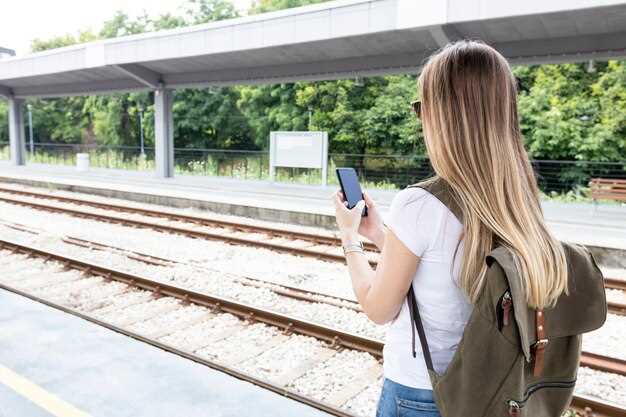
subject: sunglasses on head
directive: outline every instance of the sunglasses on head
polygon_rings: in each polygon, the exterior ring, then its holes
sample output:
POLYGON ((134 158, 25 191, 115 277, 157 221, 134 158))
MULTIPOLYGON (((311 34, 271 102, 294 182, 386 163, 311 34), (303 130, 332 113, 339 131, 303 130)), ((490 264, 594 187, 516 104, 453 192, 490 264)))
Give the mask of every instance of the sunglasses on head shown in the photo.
POLYGON ((410 104, 412 110, 418 118, 421 118, 421 101, 419 100, 414 100, 416 101, 412 101, 410 104))

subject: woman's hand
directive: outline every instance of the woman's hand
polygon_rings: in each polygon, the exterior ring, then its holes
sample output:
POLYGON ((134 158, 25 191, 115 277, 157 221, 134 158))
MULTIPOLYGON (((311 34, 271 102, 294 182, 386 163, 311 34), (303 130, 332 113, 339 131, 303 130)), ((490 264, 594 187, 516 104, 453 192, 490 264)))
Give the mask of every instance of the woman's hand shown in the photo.
POLYGON ((373 200, 364 192, 364 200, 360 200, 354 208, 350 209, 346 207, 347 203, 340 189, 333 196, 335 206, 337 223, 341 233, 342 241, 347 242, 353 242, 358 239, 358 233, 375 243, 381 250, 384 243, 384 229, 381 216, 377 209, 373 200), (368 216, 362 218, 361 214, 365 205, 367 204, 368 216))
POLYGON ((342 243, 345 244, 350 242, 352 243, 358 239, 358 231, 361 221, 361 214, 366 203, 361 199, 351 210, 347 206, 347 202, 344 197, 342 191, 338 190, 333 196, 333 201, 335 206, 336 220, 341 235, 342 243))
POLYGON ((371 241, 382 251, 382 247, 384 246, 385 232, 382 217, 373 199, 372 200, 366 191, 363 192, 365 204, 367 207, 368 216, 362 218, 358 232, 371 241))

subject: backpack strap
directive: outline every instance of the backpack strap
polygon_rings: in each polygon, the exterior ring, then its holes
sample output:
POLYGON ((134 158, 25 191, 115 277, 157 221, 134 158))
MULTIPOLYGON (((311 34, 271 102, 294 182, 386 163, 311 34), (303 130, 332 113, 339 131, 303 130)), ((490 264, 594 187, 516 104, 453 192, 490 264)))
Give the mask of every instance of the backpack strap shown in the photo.
POLYGON ((412 337, 412 353, 414 358, 416 357, 415 342, 415 328, 417 328, 427 369, 434 372, 434 369, 430 352, 424 329, 419 312, 412 284, 407 295, 407 301, 411 319, 412 337))
POLYGON ((545 322, 543 310, 536 310, 536 332, 537 340, 533 347, 534 362, 533 375, 536 377, 540 376, 542 373, 544 365, 544 352, 548 342, 546 335, 545 328, 545 322))
MULTIPOLYGON (((427 369, 432 372, 437 373, 434 369, 432 359, 423 325, 417 304, 413 287, 412 283, 406 296, 411 320, 412 336, 412 355, 416 358, 415 341, 415 329, 417 329, 427 369)), ((450 187, 444 180, 436 176, 416 184, 407 186, 406 188, 422 188, 430 193, 438 199, 461 221, 462 217, 460 208, 456 202, 450 187)))

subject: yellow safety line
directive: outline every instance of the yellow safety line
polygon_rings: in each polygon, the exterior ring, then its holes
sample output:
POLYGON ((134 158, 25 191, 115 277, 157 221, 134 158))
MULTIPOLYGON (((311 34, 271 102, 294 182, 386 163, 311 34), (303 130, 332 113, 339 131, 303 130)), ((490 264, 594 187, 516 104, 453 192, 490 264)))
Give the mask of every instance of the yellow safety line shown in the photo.
POLYGON ((90 417, 90 415, 80 410, 40 387, 31 381, 7 368, 0 364, 0 383, 10 388, 43 409, 55 416, 62 417, 90 417))

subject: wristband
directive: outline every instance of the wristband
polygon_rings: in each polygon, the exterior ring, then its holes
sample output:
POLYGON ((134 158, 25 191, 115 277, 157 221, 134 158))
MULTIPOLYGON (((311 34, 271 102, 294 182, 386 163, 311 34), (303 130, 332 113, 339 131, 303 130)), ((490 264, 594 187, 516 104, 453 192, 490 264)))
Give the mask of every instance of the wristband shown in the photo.
POLYGON ((358 243, 348 244, 342 246, 344 254, 344 256, 352 252, 357 252, 364 253, 363 243, 359 241, 358 243))

